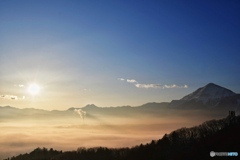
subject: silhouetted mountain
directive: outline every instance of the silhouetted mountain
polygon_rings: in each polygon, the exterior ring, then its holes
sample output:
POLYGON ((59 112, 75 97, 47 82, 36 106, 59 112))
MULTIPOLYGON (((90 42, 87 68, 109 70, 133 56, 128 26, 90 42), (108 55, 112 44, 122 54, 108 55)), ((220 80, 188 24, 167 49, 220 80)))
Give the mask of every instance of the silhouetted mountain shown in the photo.
POLYGON ((100 108, 93 104, 89 104, 84 107, 82 107, 82 109, 87 110, 93 110, 97 108, 100 108))
MULTIPOLYGON (((209 156, 211 151, 220 152, 240 152, 240 116, 231 115, 226 118, 218 120, 213 120, 202 123, 201 125, 189 128, 182 128, 174 131, 169 134, 165 134, 162 139, 156 140, 152 140, 151 142, 144 145, 143 144, 130 148, 108 149, 110 148, 101 147, 91 148, 87 149, 82 147, 77 149, 77 151, 68 151, 64 152, 60 151, 55 151, 52 149, 48 150, 45 148, 42 149, 38 148, 32 152, 28 154, 24 154, 11 158, 11 160, 63 160, 67 159, 76 160, 80 159, 83 160, 103 160, 101 159, 110 160, 146 160, 144 159, 153 160, 183 160, 181 159, 189 160, 193 159, 200 160, 213 159, 209 156)), ((230 157, 214 157, 214 159, 218 158, 223 159, 230 158, 230 157)), ((240 158, 238 157, 232 157, 230 159, 236 158, 240 158)))
POLYGON ((97 116, 101 116, 103 117, 107 116, 118 117, 132 117, 137 116, 141 117, 148 116, 163 116, 167 114, 177 114, 176 110, 179 112, 185 110, 197 109, 203 111, 212 110, 211 112, 217 113, 217 112, 225 114, 229 110, 235 110, 238 114, 240 106, 240 95, 233 92, 228 89, 222 87, 212 83, 210 83, 205 86, 198 89, 192 93, 186 96, 179 100, 174 100, 170 103, 165 102, 161 103, 147 103, 143 105, 136 107, 127 106, 113 107, 98 107, 93 104, 86 105, 85 107, 76 108, 72 107, 67 110, 63 111, 54 110, 52 111, 41 110, 32 108, 24 109, 19 109, 11 107, 0 107, 0 118, 25 118, 23 119, 32 118, 42 118, 55 119, 56 117, 63 118, 67 118, 78 117, 76 113, 74 113, 74 109, 81 109, 87 113, 85 118, 92 118, 97 116))
POLYGON ((235 93, 230 90, 217 85, 212 83, 210 83, 205 86, 201 88, 198 89, 192 93, 186 96, 179 100, 188 101, 193 101, 193 100, 197 102, 201 102, 205 104, 209 102, 210 101, 217 101, 221 99, 222 98, 232 96, 237 94, 235 93))
POLYGON ((153 102, 151 103, 147 103, 140 106, 139 107, 139 108, 144 109, 161 109, 167 107, 169 103, 168 102, 164 102, 160 103, 153 102))
POLYGON ((224 112, 228 110, 234 110, 238 111, 240 106, 240 98, 239 94, 237 94, 228 89, 212 83, 210 83, 205 86, 201 88, 198 89, 192 93, 186 96, 179 100, 173 100, 169 105, 169 107, 180 109, 205 109, 203 110, 209 109, 213 109, 224 110, 224 112))
POLYGON ((7 106, 5 107, 0 107, 0 118, 4 119, 6 118, 15 119, 20 118, 18 117, 24 118, 40 115, 48 116, 49 115, 49 111, 44 110, 40 109, 28 108, 20 109, 12 107, 7 106))

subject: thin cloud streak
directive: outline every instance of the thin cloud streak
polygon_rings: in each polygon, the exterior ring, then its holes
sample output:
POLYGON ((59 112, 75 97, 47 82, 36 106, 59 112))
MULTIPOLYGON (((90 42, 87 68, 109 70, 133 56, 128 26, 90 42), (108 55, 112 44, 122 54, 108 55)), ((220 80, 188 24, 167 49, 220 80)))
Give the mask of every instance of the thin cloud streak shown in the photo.
POLYGON ((175 84, 171 85, 164 85, 164 88, 188 88, 188 85, 180 86, 179 86, 175 84))
POLYGON ((4 99, 13 100, 24 100, 27 98, 25 96, 19 97, 15 95, 0 95, 0 98, 4 99))
POLYGON ((163 88, 163 86, 159 84, 136 84, 134 85, 138 88, 163 88))
POLYGON ((18 87, 22 88, 26 86, 22 84, 16 84, 13 86, 18 87))
POLYGON ((126 81, 125 80, 124 78, 118 78, 118 80, 122 81, 126 81))
POLYGON ((18 96, 12 95, 0 95, 0 98, 12 100, 18 100, 18 96))
MULTIPOLYGON (((126 78, 126 82, 131 83, 133 83, 135 87, 140 88, 146 88, 144 89, 153 88, 167 89, 182 88, 188 88, 188 84, 187 86, 186 84, 182 86, 174 84, 167 85, 155 84, 144 84, 138 83, 138 81, 134 79, 127 79, 126 78)), ((125 79, 123 78, 118 78, 118 80, 123 81, 125 81, 125 79)))
POLYGON ((138 83, 136 80, 132 79, 127 79, 127 82, 130 83, 138 83))
POLYGON ((138 88, 155 88, 166 89, 181 88, 188 88, 188 85, 181 86, 175 85, 177 84, 168 85, 154 84, 136 84, 134 85, 138 88))

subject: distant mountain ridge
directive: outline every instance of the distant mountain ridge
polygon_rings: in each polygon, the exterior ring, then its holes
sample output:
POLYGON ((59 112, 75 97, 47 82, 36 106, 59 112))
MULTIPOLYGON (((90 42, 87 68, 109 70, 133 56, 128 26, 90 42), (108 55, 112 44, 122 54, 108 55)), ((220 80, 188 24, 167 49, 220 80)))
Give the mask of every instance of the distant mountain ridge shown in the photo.
POLYGON ((240 106, 240 94, 235 93, 230 90, 220 86, 213 83, 210 83, 203 87, 202 87, 178 100, 174 100, 169 103, 169 102, 156 103, 156 102, 147 103, 137 107, 126 106, 114 107, 99 107, 93 104, 86 105, 85 107, 73 107, 63 111, 55 110, 50 111, 31 108, 19 109, 12 107, 7 106, 5 107, 0 107, 0 118, 11 118, 24 117, 24 118, 37 116, 44 117, 44 116, 50 118, 55 116, 60 117, 72 117, 75 109, 80 109, 87 112, 86 117, 94 117, 91 115, 99 115, 118 116, 151 115, 162 115, 166 111, 172 112, 175 109, 179 110, 190 109, 211 110, 212 108, 215 112, 217 108, 219 110, 224 110, 223 113, 227 110, 234 110, 238 113, 240 106))

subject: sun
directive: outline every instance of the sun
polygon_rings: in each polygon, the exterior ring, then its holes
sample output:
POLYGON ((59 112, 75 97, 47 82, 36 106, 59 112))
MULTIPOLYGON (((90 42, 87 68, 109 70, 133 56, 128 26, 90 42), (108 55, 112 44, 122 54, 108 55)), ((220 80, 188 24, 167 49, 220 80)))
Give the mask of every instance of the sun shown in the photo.
POLYGON ((29 84, 28 89, 28 93, 32 94, 30 95, 35 95, 39 94, 40 88, 38 84, 32 83, 33 84, 29 84))

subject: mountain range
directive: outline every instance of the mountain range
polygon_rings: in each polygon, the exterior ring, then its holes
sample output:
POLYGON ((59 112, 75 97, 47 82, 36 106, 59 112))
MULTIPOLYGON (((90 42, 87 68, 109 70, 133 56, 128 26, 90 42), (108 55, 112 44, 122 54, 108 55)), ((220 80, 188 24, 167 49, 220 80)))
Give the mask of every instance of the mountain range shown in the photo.
POLYGON ((94 119, 95 115, 114 116, 112 117, 121 116, 125 117, 127 116, 131 116, 164 115, 171 114, 176 111, 192 110, 206 111, 210 113, 224 113, 225 116, 227 110, 233 110, 238 113, 240 105, 240 94, 235 93, 230 90, 220 86, 213 83, 210 83, 203 87, 202 87, 178 100, 174 100, 170 102, 154 103, 147 103, 137 107, 126 106, 116 107, 98 107, 93 104, 90 104, 79 108, 73 107, 63 111, 55 110, 50 111, 38 109, 30 108, 20 109, 8 106, 0 107, 0 118, 2 119, 13 118, 11 119, 20 118, 43 117, 50 118, 54 118, 59 117, 63 118, 72 117, 73 115, 78 116, 74 112, 77 108, 87 113, 85 118, 94 119))
MULTIPOLYGON (((83 107, 73 107, 66 110, 54 110, 50 111, 41 109, 29 108, 20 109, 8 106, 0 107, 0 121, 2 132, 0 132, 0 138, 1 142, 0 149, 0 158, 10 157, 21 153, 25 153, 30 151, 34 148, 42 146, 51 147, 56 149, 69 145, 63 150, 71 150, 75 147, 81 146, 88 147, 94 146, 119 147, 131 146, 142 143, 146 143, 153 139, 160 139, 165 133, 171 133, 157 143, 152 143, 145 146, 141 145, 135 148, 131 149, 132 154, 127 154, 142 159, 138 156, 134 154, 137 149, 136 154, 141 155, 140 153, 153 154, 158 153, 150 151, 142 152, 143 148, 147 149, 153 147, 153 150, 161 148, 166 149, 170 147, 174 152, 183 146, 174 146, 183 141, 174 143, 166 148, 165 142, 174 138, 176 133, 181 136, 197 133, 195 138, 198 139, 199 133, 203 132, 207 129, 209 133, 212 132, 211 127, 212 124, 217 125, 216 129, 221 129, 220 121, 213 121, 202 125, 203 127, 193 128, 189 130, 184 129, 176 130, 176 128, 187 127, 191 127, 210 119, 219 119, 227 116, 230 111, 235 111, 236 115, 239 115, 240 99, 240 94, 235 93, 225 88, 215 84, 210 83, 202 87, 178 100, 174 100, 170 102, 154 103, 148 103, 135 107, 130 106, 112 107, 99 107, 93 104, 90 104, 83 107)), ((194 144, 196 155, 198 147, 203 143, 210 143, 214 137, 210 136, 206 142, 204 140, 199 143, 194 144)), ((227 131, 227 135, 237 136, 239 132, 239 126, 237 133, 233 132, 234 129, 227 131)), ((189 147, 192 140, 184 138, 183 142, 187 141, 186 147, 189 147)), ((33 154, 36 152, 46 152, 46 149, 42 150, 37 149, 33 154)), ((222 133, 215 132, 221 135, 216 141, 221 141, 222 133)), ((115 153, 122 154, 121 150, 115 153)), ((225 144, 231 145, 227 140, 225 144)), ((229 136, 223 136, 227 139, 229 136)), ((134 159, 129 156, 128 159, 134 159)), ((49 152, 54 153, 51 149, 49 152)))

